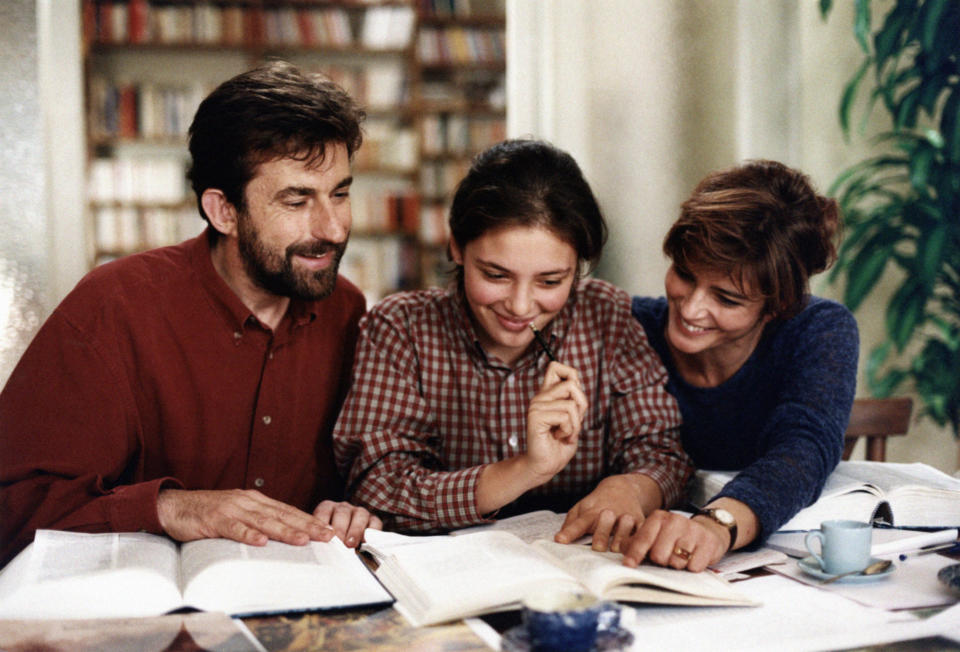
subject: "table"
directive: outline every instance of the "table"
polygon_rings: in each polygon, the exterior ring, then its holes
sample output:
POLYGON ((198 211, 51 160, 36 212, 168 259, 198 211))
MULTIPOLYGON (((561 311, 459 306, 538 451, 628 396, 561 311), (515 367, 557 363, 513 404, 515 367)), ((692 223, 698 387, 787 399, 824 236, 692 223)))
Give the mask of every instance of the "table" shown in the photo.
POLYGON ((462 623, 422 628, 411 627, 395 609, 382 608, 344 612, 296 614, 243 619, 245 624, 269 652, 300 652, 316 650, 365 650, 414 652, 419 650, 466 651, 491 650, 468 626, 462 623))

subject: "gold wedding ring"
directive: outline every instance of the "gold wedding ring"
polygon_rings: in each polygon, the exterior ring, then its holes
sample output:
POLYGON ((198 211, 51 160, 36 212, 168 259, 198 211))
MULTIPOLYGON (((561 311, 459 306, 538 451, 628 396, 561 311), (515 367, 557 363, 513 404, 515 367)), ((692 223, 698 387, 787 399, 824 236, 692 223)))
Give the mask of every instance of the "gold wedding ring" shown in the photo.
POLYGON ((689 560, 692 553, 689 551, 683 548, 678 545, 674 548, 673 554, 685 560, 689 560))

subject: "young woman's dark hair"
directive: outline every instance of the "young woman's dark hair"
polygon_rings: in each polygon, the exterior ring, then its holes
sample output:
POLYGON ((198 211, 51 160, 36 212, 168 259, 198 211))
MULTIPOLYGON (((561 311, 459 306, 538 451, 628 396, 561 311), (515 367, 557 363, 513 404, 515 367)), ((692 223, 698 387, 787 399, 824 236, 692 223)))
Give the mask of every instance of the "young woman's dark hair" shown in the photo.
MULTIPOLYGON (((548 229, 574 248, 580 262, 593 266, 599 259, 607 236, 607 227, 593 192, 572 156, 546 142, 528 139, 513 139, 496 144, 475 157, 469 171, 456 189, 450 212, 449 223, 452 239, 462 251, 470 242, 490 231, 509 226, 540 226, 548 229)), ((463 271, 457 268, 458 280, 463 271)))
POLYGON ((200 214, 207 219, 199 200, 208 188, 218 188, 238 210, 244 210, 244 189, 255 173, 257 166, 265 161, 285 157, 316 163, 322 161, 327 144, 344 143, 351 158, 362 143, 361 123, 366 115, 342 88, 318 74, 305 74, 289 63, 278 61, 262 66, 224 82, 200 104, 189 131, 189 148, 193 160, 188 175, 197 196, 200 214))
POLYGON ((809 295, 809 277, 830 267, 836 257, 834 239, 839 229, 839 212, 835 200, 817 194, 807 176, 778 162, 761 160, 707 175, 682 206, 681 214, 666 236, 663 247, 664 252, 678 269, 689 271, 693 266, 725 271, 742 286, 746 280, 764 297, 764 313, 788 320, 802 309, 809 295))

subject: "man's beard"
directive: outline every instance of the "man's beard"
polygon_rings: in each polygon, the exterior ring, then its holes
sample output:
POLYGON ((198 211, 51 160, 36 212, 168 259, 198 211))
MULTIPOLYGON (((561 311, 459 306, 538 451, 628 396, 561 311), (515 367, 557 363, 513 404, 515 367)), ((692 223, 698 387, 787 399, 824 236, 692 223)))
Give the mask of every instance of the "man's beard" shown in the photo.
POLYGON ((268 249, 261 239, 258 232, 247 215, 240 215, 238 222, 238 241, 240 253, 249 276, 259 286, 275 295, 306 300, 315 300, 322 299, 330 295, 335 287, 338 267, 346 246, 346 242, 315 241, 311 243, 301 243, 288 246, 283 257, 268 249), (317 256, 331 251, 335 254, 328 268, 316 272, 296 271, 293 266, 294 255, 317 256))

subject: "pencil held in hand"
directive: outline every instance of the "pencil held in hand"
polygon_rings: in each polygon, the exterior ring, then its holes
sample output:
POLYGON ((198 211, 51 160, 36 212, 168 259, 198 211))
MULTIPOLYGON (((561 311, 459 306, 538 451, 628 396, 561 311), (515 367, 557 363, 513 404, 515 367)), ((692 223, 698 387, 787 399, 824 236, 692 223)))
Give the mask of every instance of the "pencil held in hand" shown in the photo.
POLYGON ((551 361, 557 361, 557 359, 551 350, 538 329, 536 327, 533 322, 529 322, 529 327, 532 331, 537 341, 551 361))

